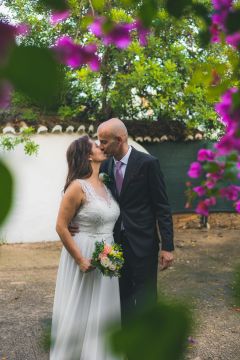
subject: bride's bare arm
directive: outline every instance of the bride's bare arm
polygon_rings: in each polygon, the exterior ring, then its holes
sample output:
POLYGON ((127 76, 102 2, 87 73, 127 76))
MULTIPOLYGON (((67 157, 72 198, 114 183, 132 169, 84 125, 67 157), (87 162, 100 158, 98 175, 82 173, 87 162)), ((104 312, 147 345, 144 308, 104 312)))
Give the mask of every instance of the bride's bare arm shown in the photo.
POLYGON ((60 206, 58 214, 56 226, 56 230, 63 244, 67 250, 75 260, 80 267, 81 270, 85 272, 92 269, 90 259, 86 259, 82 254, 80 250, 77 246, 73 239, 71 234, 68 228, 69 224, 84 200, 84 194, 82 190, 81 185, 78 181, 73 181, 69 186, 63 196, 60 206))

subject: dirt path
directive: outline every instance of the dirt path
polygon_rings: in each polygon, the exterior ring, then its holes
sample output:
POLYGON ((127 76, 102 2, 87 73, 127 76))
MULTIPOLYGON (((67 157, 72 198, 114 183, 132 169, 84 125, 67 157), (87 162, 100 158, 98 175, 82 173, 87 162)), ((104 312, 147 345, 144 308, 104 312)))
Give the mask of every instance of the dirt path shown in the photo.
MULTIPOLYGON (((208 231, 198 230, 182 230, 176 232, 176 260, 172 268, 159 274, 159 288, 162 293, 170 297, 187 301, 194 310, 196 322, 194 331, 192 335, 196 342, 189 346, 189 351, 185 359, 196 360, 240 360, 240 313, 235 310, 232 289, 233 269, 240 260, 239 230, 212 230, 208 231)), ((41 243, 36 244, 0 245, 0 360, 48 360, 48 355, 44 350, 40 342, 43 330, 50 321, 51 315, 57 266, 61 247, 60 243, 41 243)))

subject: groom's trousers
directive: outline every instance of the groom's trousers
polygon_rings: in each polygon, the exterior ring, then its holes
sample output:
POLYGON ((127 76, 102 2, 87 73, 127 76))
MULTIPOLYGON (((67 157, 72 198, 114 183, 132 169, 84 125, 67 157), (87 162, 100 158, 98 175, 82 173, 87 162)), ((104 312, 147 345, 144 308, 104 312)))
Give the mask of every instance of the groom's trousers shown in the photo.
POLYGON ((129 317, 132 317, 135 313, 140 311, 147 304, 157 302, 157 280, 158 258, 158 245, 149 255, 140 257, 135 254, 130 245, 125 231, 121 231, 121 244, 123 249, 123 253, 125 261, 124 265, 122 269, 121 276, 119 280, 120 290, 121 305, 122 323, 123 325, 127 322, 129 317))

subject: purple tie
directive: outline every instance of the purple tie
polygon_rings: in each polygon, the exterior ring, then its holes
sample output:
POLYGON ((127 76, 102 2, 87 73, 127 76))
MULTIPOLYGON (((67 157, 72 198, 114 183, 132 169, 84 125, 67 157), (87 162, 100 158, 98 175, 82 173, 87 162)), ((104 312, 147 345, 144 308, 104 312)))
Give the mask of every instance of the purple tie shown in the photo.
POLYGON ((115 178, 116 186, 118 193, 119 195, 121 192, 122 185, 123 181, 123 175, 121 171, 121 168, 123 164, 121 161, 116 161, 115 167, 116 166, 115 178))

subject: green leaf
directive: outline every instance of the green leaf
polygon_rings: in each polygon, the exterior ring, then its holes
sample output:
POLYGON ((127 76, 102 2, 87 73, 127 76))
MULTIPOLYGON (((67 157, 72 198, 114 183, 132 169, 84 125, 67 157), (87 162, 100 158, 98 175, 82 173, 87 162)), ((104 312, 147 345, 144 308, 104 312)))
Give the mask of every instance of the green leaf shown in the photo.
POLYGON ((226 22, 227 29, 230 34, 234 33, 240 30, 240 9, 233 12, 230 12, 228 15, 226 22))
POLYGON ((209 44, 210 43, 211 35, 209 31, 210 30, 203 30, 199 32, 199 36, 200 46, 204 48, 206 48, 209 44))
POLYGON ((207 163, 203 166, 203 167, 205 171, 210 173, 214 173, 218 171, 219 171, 220 167, 217 163, 213 162, 209 162, 207 163))
POLYGON ((237 92, 232 94, 233 105, 233 109, 235 110, 240 108, 240 91, 237 92))
POLYGON ((105 0, 92 0, 92 4, 94 9, 99 10, 103 10, 105 4, 105 0))
POLYGON ((62 0, 39 0, 40 3, 48 7, 49 8, 59 11, 65 10, 68 9, 67 2, 68 1, 62 0))
POLYGON ((193 9, 196 14, 204 20, 207 25, 210 25, 211 23, 211 17, 209 15, 209 11, 207 7, 205 5, 201 4, 193 4, 193 9))
POLYGON ((156 14, 158 8, 158 4, 156 0, 144 0, 139 10, 139 16, 146 27, 149 27, 151 24, 153 19, 156 14))
POLYGON ((124 328, 124 330, 115 331, 110 337, 113 350, 117 353, 123 353, 127 354, 129 360, 157 360, 161 359, 174 360, 180 359, 185 348, 191 325, 191 321, 188 309, 181 305, 177 304, 171 304, 162 302, 148 308, 138 316, 134 316, 124 328))
POLYGON ((12 52, 6 70, 6 76, 14 86, 15 90, 23 92, 26 95, 38 101, 42 104, 49 106, 54 104, 56 97, 60 90, 62 85, 62 72, 60 71, 60 67, 55 58, 52 50, 30 46, 28 47, 18 46, 12 52))
POLYGON ((167 10, 169 13, 170 14, 178 18, 180 18, 184 13, 188 6, 192 5, 192 0, 177 0, 179 1, 173 0, 167 0, 166 5, 167 10))
POLYGON ((0 161, 0 205, 1 203, 0 210, 0 224, 2 224, 4 220, 5 220, 11 208, 13 195, 13 179, 11 173, 3 163, 4 162, 0 161))

